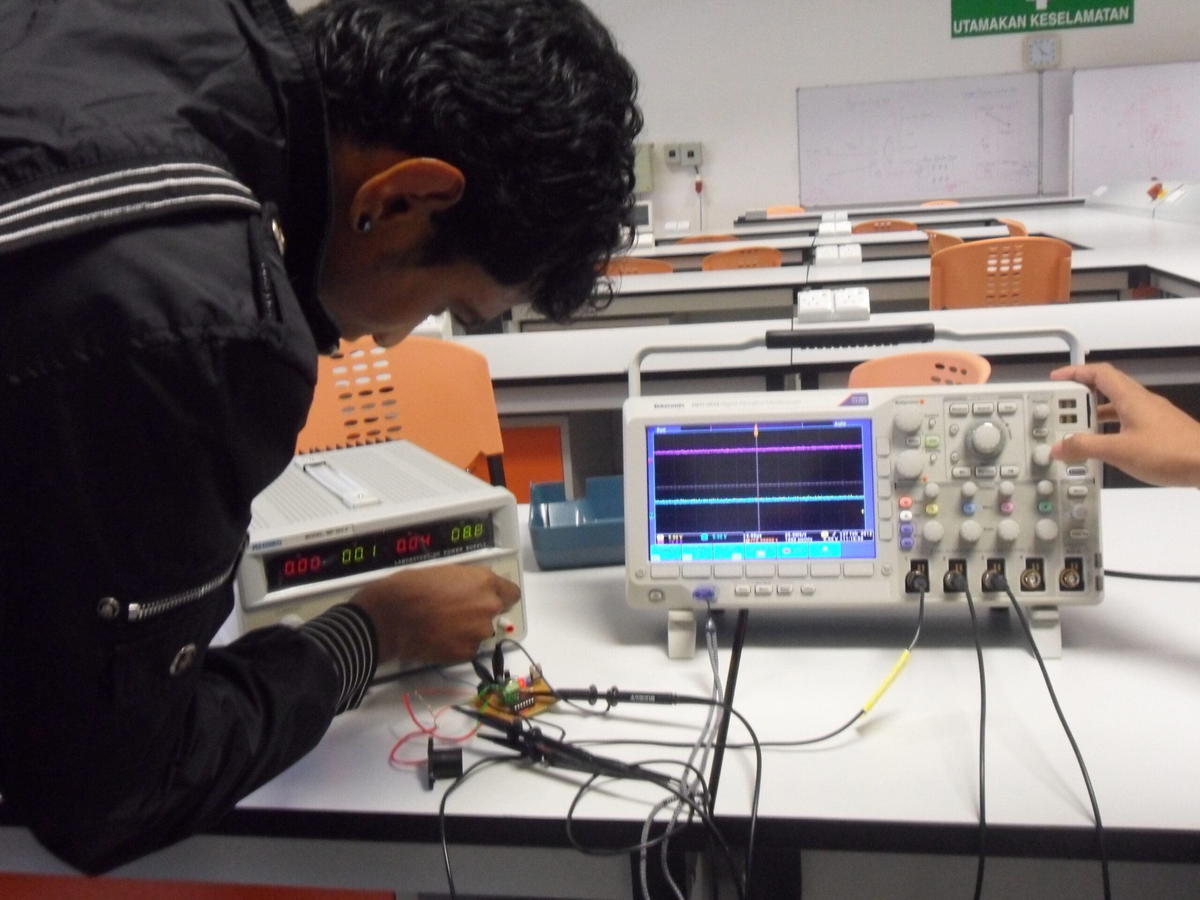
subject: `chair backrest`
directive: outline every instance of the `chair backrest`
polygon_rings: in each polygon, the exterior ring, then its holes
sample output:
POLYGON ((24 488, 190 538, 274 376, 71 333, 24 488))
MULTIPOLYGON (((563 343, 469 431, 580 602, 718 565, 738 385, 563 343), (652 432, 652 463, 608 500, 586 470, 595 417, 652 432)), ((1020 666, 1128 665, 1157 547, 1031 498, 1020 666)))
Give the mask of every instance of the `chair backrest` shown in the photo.
POLYGON ((952 349, 933 349, 923 351, 895 354, 867 360, 852 369, 849 378, 849 388, 900 386, 914 386, 926 384, 982 384, 990 378, 991 366, 985 357, 968 351, 952 349))
POLYGON ((342 343, 333 356, 319 358, 317 383, 307 422, 297 438, 297 453, 321 451, 399 439, 408 440, 489 482, 503 486, 502 440, 495 398, 486 356, 455 341, 413 336, 390 348, 379 347, 370 337, 342 343))
POLYGON ((1010 236, 1024 236, 1029 234, 1025 224, 1017 220, 1008 218, 998 218, 997 221, 1007 227, 1010 236))
POLYGON ((915 222, 901 219, 880 218, 857 223, 851 228, 852 233, 869 233, 893 231, 914 231, 919 229, 915 222))
POLYGON ((1064 241, 1046 237, 1007 237, 969 242, 942 250, 930 256, 930 309, 1031 305, 1069 301, 1071 285, 1071 246, 1064 241))
POLYGON ((607 265, 605 271, 608 276, 631 274, 645 274, 668 273, 675 271, 673 265, 668 261, 659 259, 621 256, 612 258, 607 265))
POLYGON ((920 204, 921 207, 932 207, 955 206, 959 205, 958 201, 951 199, 934 199, 925 201, 920 204))
POLYGON ((766 207, 767 216, 774 215, 801 214, 807 211, 804 206, 798 205, 785 205, 775 205, 766 207))
POLYGON ((716 270, 729 269, 778 267, 782 265, 782 252, 777 248, 761 246, 750 246, 711 253, 703 258, 701 265, 703 270, 716 270))
POLYGON ((737 235, 733 234, 715 233, 706 233, 704 234, 694 234, 681 237, 676 242, 681 244, 694 243, 733 241, 738 239, 737 235))
POLYGON ((926 230, 925 232, 929 240, 929 249, 931 255, 943 249, 964 243, 964 239, 955 235, 949 233, 930 230, 926 230))

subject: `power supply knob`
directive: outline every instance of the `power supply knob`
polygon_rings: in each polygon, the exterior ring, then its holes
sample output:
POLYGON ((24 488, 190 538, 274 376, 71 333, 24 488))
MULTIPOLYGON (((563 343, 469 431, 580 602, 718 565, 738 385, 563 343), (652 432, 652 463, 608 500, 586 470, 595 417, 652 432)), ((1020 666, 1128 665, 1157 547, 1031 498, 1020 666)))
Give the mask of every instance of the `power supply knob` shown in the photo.
POLYGON ((1032 460, 1034 465, 1041 467, 1046 467, 1052 462, 1050 445, 1044 443, 1035 445, 1032 452, 1032 460))
POLYGON ((992 458, 999 454, 1003 444, 1004 436, 1003 432, 992 422, 984 422, 973 429, 969 437, 969 443, 976 453, 985 458, 992 458))
POLYGON ((973 519, 962 522, 959 529, 959 535, 962 541, 969 544, 973 544, 978 541, 982 534, 983 530, 981 525, 973 519))
POLYGON ((945 530, 941 522, 934 520, 926 521, 922 529, 922 535, 925 541, 934 544, 938 543, 943 539, 945 530))
POLYGON ((1050 519, 1042 518, 1037 521, 1035 525, 1035 533, 1038 539, 1044 542, 1049 542, 1053 541, 1058 537, 1059 531, 1057 523, 1050 519))
POLYGON ((912 481, 918 478, 924 469, 924 454, 916 449, 907 449, 898 454, 895 460, 895 472, 898 479, 905 481, 912 481))
POLYGON ((894 419, 894 426, 897 431, 906 434, 915 434, 921 427, 923 420, 923 412, 916 406, 904 406, 897 408, 894 419))
POLYGON ((999 539, 1003 542, 1009 543, 1013 542, 1018 538, 1020 531, 1020 526, 1018 521, 1014 519, 1003 519, 997 527, 997 534, 999 539))

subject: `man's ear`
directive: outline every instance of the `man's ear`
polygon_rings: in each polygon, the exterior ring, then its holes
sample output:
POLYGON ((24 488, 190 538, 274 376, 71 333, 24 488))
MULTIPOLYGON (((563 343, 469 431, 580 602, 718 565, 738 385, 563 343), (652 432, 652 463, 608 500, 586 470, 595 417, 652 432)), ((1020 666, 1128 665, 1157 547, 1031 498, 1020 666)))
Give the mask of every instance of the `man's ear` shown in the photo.
POLYGON ((415 213, 424 220, 433 213, 452 207, 461 199, 465 185, 464 175, 458 168, 440 159, 425 157, 414 157, 402 160, 376 173, 365 180, 356 191, 350 206, 351 224, 363 231, 363 222, 370 223, 367 227, 386 226, 396 217, 415 213))

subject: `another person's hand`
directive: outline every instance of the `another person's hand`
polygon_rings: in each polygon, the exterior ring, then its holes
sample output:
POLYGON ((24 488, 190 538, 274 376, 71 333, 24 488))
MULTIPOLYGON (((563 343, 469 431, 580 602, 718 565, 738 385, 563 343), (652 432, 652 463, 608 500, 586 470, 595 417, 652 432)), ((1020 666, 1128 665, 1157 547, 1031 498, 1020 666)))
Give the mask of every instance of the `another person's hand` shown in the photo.
POLYGON ((437 663, 464 662, 474 656, 480 643, 492 636, 494 619, 513 606, 520 597, 519 586, 484 567, 475 565, 442 565, 405 570, 370 583, 357 592, 351 600, 371 618, 376 631, 380 662, 399 659, 437 663))
POLYGON ((1095 459, 1113 465, 1141 481, 1158 485, 1200 487, 1200 423, 1164 398, 1152 392, 1109 363, 1061 367, 1050 373, 1051 380, 1073 380, 1095 389, 1107 399, 1098 409, 1099 421, 1118 421, 1120 432, 1108 434, 1076 433, 1052 446, 1051 455, 1067 463, 1095 459))

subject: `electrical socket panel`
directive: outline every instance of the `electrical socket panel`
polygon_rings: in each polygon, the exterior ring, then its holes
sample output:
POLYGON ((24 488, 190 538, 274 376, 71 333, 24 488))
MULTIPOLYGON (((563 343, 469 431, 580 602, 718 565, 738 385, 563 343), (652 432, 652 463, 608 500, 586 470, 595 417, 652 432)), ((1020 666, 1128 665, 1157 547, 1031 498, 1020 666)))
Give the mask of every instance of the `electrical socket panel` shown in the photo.
POLYGON ((664 158, 668 166, 682 167, 687 166, 699 166, 702 162, 702 144, 698 142, 678 142, 676 143, 667 143, 663 145, 664 158))

